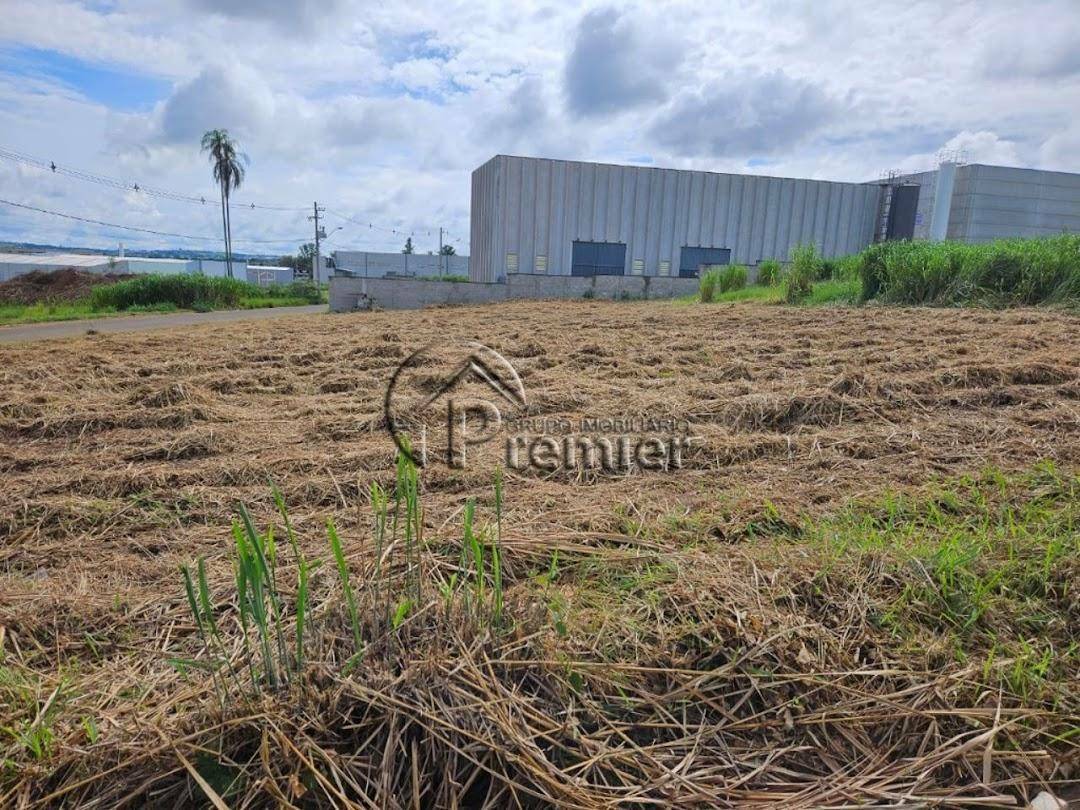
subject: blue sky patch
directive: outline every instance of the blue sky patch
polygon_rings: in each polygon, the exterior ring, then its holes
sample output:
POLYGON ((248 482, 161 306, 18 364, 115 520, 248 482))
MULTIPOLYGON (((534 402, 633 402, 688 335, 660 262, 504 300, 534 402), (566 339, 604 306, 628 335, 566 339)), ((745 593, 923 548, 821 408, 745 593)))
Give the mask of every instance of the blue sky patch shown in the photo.
POLYGON ((122 69, 89 62, 53 51, 19 46, 0 49, 0 72, 18 78, 39 78, 53 81, 70 88, 86 98, 115 110, 128 111, 146 110, 168 95, 173 85, 167 80, 122 69))
POLYGON ((434 32, 422 32, 414 34, 385 36, 379 43, 379 51, 384 60, 389 64, 416 59, 428 59, 446 62, 454 55, 454 49, 445 44, 438 42, 434 32))

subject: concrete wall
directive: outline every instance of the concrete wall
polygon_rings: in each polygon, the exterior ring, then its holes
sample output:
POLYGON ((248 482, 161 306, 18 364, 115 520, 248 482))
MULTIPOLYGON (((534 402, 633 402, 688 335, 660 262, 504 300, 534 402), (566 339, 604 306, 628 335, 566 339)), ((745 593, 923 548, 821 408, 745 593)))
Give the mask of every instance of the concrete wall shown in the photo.
POLYGON ((334 276, 330 282, 330 311, 349 311, 374 307, 386 309, 411 309, 450 304, 478 304, 509 300, 544 299, 580 299, 585 298, 614 299, 669 298, 693 294, 698 290, 698 279, 627 276, 572 277, 529 274, 509 274, 505 283, 450 282, 417 279, 361 278, 334 276))
POLYGON ((451 282, 421 279, 389 278, 357 278, 337 275, 330 278, 329 306, 331 311, 339 312, 376 307, 384 309, 415 309, 431 306, 454 304, 478 304, 506 300, 506 284, 479 284, 467 282, 451 282))
POLYGON ((597 276, 589 277, 555 276, 523 273, 507 275, 507 299, 575 299, 588 297, 602 299, 662 299, 694 294, 698 291, 699 282, 697 278, 634 276, 597 276))
POLYGON ((469 276, 469 256, 443 256, 424 254, 383 253, 360 251, 350 251, 338 250, 333 253, 335 268, 371 278, 377 278, 392 274, 404 276, 425 277, 452 275, 469 276))
POLYGON ((632 275, 635 260, 642 261, 644 275, 661 276, 662 263, 669 263, 671 275, 678 275, 682 246, 732 249, 731 263, 754 264, 768 258, 787 260, 794 245, 813 242, 830 258, 861 250, 872 242, 880 189, 875 185, 754 176, 498 156, 479 167, 472 175, 471 279, 483 282, 495 281, 516 270, 521 273, 544 273, 551 275, 570 275, 573 240, 626 243, 625 275, 632 275))

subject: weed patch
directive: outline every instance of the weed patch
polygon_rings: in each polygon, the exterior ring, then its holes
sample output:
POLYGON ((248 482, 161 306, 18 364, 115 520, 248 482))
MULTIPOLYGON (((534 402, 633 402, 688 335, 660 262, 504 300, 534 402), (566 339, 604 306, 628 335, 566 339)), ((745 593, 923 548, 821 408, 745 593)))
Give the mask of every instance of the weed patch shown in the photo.
POLYGON ((1024 698, 1035 683, 1059 681, 1080 665, 1080 637, 1075 634, 1077 615, 1075 584, 1080 577, 1080 476, 1059 470, 1047 462, 1029 474, 1011 478, 993 470, 941 484, 925 495, 888 495, 873 505, 856 507, 828 520, 807 524, 803 537, 826 548, 837 560, 874 570, 873 610, 880 626, 910 641, 935 637, 937 647, 953 650, 963 660, 975 658, 1014 662, 1002 672, 1024 698))
POLYGON ((782 268, 779 262, 775 260, 764 260, 758 264, 756 283, 761 286, 770 287, 778 285, 782 278, 782 268))
POLYGON ((792 250, 791 262, 783 279, 784 300, 790 304, 802 303, 810 296, 814 281, 821 279, 824 273, 824 263, 817 251, 816 247, 813 243, 798 246, 792 250))
POLYGON ((1001 306, 1080 302, 1080 235, 1065 234, 1047 238, 999 240, 985 244, 967 244, 959 242, 887 242, 872 246, 857 257, 863 300, 875 299, 896 304, 963 305, 1001 306))

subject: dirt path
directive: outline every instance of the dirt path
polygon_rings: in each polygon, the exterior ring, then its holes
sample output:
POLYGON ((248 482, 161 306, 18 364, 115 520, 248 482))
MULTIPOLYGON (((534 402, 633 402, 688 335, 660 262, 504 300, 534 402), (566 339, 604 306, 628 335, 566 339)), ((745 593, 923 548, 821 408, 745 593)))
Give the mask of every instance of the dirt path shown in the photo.
POLYGON ((224 323, 324 313, 328 310, 322 303, 317 305, 239 310, 229 310, 204 313, 184 312, 135 316, 118 316, 90 319, 6 326, 0 327, 0 343, 25 342, 80 336, 91 330, 101 333, 139 332, 165 328, 213 323, 224 323))

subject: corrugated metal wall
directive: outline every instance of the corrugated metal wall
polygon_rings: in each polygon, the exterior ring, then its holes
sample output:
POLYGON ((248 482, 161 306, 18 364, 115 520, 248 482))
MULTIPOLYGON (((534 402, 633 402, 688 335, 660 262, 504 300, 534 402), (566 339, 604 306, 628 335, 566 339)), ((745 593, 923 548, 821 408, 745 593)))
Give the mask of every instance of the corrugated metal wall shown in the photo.
POLYGON ((948 237, 971 242, 984 242, 999 238, 1051 236, 1067 231, 1080 233, 1080 174, 973 164, 959 167, 950 212, 948 237))
POLYGON ((495 277, 496 259, 499 243, 498 236, 502 211, 499 202, 499 173, 500 157, 496 156, 474 171, 471 180, 470 264, 469 269, 470 279, 474 281, 493 281, 495 277), (478 267, 484 268, 481 272, 478 267))
POLYGON ((880 189, 875 185, 792 179, 498 156, 472 173, 471 274, 474 281, 494 281, 515 269, 525 273, 570 274, 573 240, 626 243, 626 275, 633 274, 635 259, 643 262, 645 275, 660 275, 662 261, 677 275, 682 246, 731 248, 733 263, 753 264, 765 258, 788 259, 793 246, 814 241, 827 257, 857 252, 872 242, 880 189))

